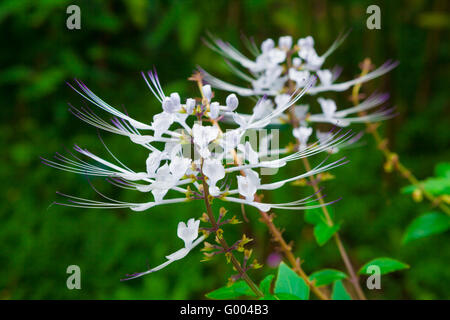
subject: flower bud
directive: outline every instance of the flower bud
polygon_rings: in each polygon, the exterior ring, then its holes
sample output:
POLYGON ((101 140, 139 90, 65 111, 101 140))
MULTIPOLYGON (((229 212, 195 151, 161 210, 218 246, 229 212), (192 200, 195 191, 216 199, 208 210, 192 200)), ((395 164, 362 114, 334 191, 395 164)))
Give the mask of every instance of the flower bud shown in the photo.
POLYGON ((228 109, 228 111, 232 112, 237 108, 239 103, 238 99, 235 94, 230 94, 226 99, 226 105, 228 109))
POLYGON ((210 85, 205 85, 202 87, 202 91, 203 93, 205 98, 209 101, 211 100, 212 96, 212 90, 210 85))

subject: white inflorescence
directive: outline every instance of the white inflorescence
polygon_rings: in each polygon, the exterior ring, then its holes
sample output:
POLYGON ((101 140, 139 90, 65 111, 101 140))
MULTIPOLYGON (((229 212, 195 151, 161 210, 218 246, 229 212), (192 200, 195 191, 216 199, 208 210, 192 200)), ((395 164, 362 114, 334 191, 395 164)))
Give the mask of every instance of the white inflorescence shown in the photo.
MULTIPOLYGON (((209 47, 223 56, 235 74, 250 84, 251 88, 241 87, 221 80, 202 70, 206 80, 214 87, 236 93, 242 96, 269 96, 273 99, 267 99, 253 115, 239 114, 243 119, 253 116, 257 118, 273 111, 289 97, 286 93, 286 88, 290 88, 301 89, 307 86, 311 78, 319 79, 307 90, 307 94, 313 95, 330 91, 344 91, 357 84, 369 81, 388 72, 397 66, 397 62, 388 61, 377 69, 365 75, 346 82, 336 82, 341 72, 341 68, 335 68, 331 70, 323 68, 326 58, 343 42, 347 35, 338 38, 326 52, 319 56, 314 47, 314 39, 310 36, 298 40, 295 45, 291 36, 283 36, 278 39, 278 47, 272 39, 268 39, 262 42, 259 49, 253 41, 247 40, 247 46, 255 58, 249 58, 237 50, 230 44, 211 36, 211 42, 205 42, 209 47), (236 63, 247 70, 246 74, 231 62, 236 63)), ((371 110, 383 104, 388 98, 388 94, 373 94, 359 105, 338 111, 336 104, 332 99, 317 98, 317 103, 322 111, 321 113, 313 114, 308 113, 309 105, 294 106, 297 126, 307 127, 314 123, 329 123, 336 126, 345 127, 352 123, 371 122, 384 120, 393 116, 393 109, 380 108, 369 114, 363 115, 357 115, 357 113, 371 110)), ((276 124, 285 123, 290 120, 286 114, 282 114, 278 117, 273 117, 271 123, 276 124)), ((292 132, 296 137, 301 133, 298 129, 292 132)), ((303 148, 305 144, 300 143, 299 147, 303 148)))
MULTIPOLYGON (((319 207, 309 197, 286 203, 262 203, 254 200, 257 190, 271 190, 279 188, 289 182, 308 177, 335 168, 347 162, 343 158, 328 164, 324 161, 312 170, 287 179, 270 183, 261 183, 258 170, 262 168, 280 168, 290 162, 322 152, 332 150, 350 141, 354 134, 335 132, 320 138, 320 141, 306 146, 306 142, 311 133, 301 129, 298 134, 305 143, 300 150, 288 154, 288 149, 270 150, 266 152, 257 152, 249 142, 241 143, 241 139, 248 130, 261 129, 281 116, 289 108, 294 105, 311 85, 311 80, 302 90, 277 98, 277 106, 269 112, 261 111, 267 104, 267 99, 261 99, 254 108, 255 114, 244 116, 236 112, 239 102, 236 94, 229 94, 224 105, 212 100, 214 95, 209 84, 202 87, 202 99, 182 99, 177 92, 166 96, 155 73, 149 72, 144 78, 149 88, 161 104, 162 111, 154 115, 151 123, 141 122, 118 110, 101 99, 80 81, 76 80, 77 88, 72 88, 94 105, 113 115, 111 122, 106 121, 89 109, 70 107, 71 112, 82 120, 100 129, 127 137, 134 143, 146 149, 148 153, 145 163, 146 171, 135 171, 124 164, 105 147, 115 161, 108 161, 79 146, 75 146, 75 151, 92 161, 87 161, 76 155, 64 156, 58 153, 55 160, 42 159, 44 163, 53 167, 78 174, 104 177, 115 186, 143 193, 145 201, 138 203, 127 202, 116 200, 99 193, 105 200, 101 201, 91 200, 63 194, 68 199, 64 205, 83 208, 102 208, 106 209, 127 208, 137 212, 145 211, 155 206, 191 201, 204 198, 203 181, 207 182, 209 195, 219 200, 238 203, 253 206, 265 212, 273 208, 293 210, 319 207), (217 122, 224 118, 233 119, 234 129, 222 132, 217 122), (278 154, 278 158, 264 161, 264 154, 278 154), (186 153, 192 146, 195 154, 186 153), (230 159, 236 160, 230 164, 230 159)), ((168 261, 162 265, 147 272, 153 272, 183 257, 204 238, 196 239, 198 235, 198 222, 191 218, 187 225, 180 223, 177 234, 185 243, 185 247, 167 257, 168 261)), ((274 43, 268 42, 264 46, 267 57, 262 58, 262 66, 270 65, 275 68, 282 59, 282 50, 274 51, 274 43)), ((283 48, 291 46, 288 38, 280 40, 283 48)))

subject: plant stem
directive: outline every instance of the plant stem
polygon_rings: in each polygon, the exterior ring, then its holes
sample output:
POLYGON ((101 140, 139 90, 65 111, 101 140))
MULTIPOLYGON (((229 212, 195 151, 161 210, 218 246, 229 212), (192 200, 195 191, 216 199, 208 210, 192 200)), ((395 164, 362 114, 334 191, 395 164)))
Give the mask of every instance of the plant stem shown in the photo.
POLYGON ((322 300, 329 300, 329 297, 311 282, 309 278, 302 268, 300 258, 296 258, 292 252, 291 246, 287 244, 282 235, 281 231, 273 224, 271 216, 265 212, 259 211, 261 216, 261 221, 266 224, 275 241, 281 246, 282 251, 294 270, 306 283, 317 297, 322 300))
MULTIPOLYGON (((364 293, 359 283, 359 280, 355 272, 352 264, 347 253, 338 233, 337 231, 333 236, 339 251, 342 259, 348 272, 350 276, 350 281, 356 292, 359 299, 362 300, 366 300, 364 293)), ((321 208, 324 214, 326 219, 329 226, 333 226, 334 223, 331 217, 327 208, 324 204, 321 192, 320 193, 318 183, 316 177, 312 175, 309 179, 312 185, 317 198, 319 202, 322 206, 321 208)), ((306 170, 308 171, 312 170, 310 164, 307 158, 302 158, 306 170)))
MULTIPOLYGON (((350 281, 355 290, 357 295, 360 300, 367 300, 362 289, 359 284, 359 280, 355 272, 352 264, 349 258, 345 248, 339 236, 337 231, 333 236, 337 246, 342 259, 348 272, 350 276, 350 281)), ((315 175, 311 175, 309 179, 312 185, 317 198, 320 204, 322 204, 321 208, 327 220, 327 224, 332 227, 333 222, 326 207, 322 198, 321 192, 319 192, 318 180, 317 180, 315 175)), ((292 125, 295 129, 299 126, 299 122, 295 114, 295 110, 292 106, 289 110, 292 125)), ((292 94, 295 90, 295 85, 292 80, 288 80, 288 85, 287 89, 288 93, 292 94)), ((307 171, 311 171, 311 167, 307 158, 302 158, 304 166, 307 171)), ((289 69, 291 66, 291 60, 290 54, 287 59, 287 64, 289 69)), ((297 138, 297 144, 300 145, 300 142, 297 138)))
MULTIPOLYGON (((257 285, 253 282, 242 267, 238 260, 235 257, 231 251, 229 251, 230 248, 225 239, 222 235, 218 235, 216 230, 216 236, 224 250, 227 252, 230 252, 231 261, 234 267, 243 280, 247 283, 253 292, 259 297, 263 297, 264 295, 260 290, 257 285)), ((206 182, 205 177, 202 172, 203 179, 202 183, 203 187, 203 191, 204 199, 208 217, 211 224, 214 229, 217 230, 218 226, 215 218, 209 201, 209 197, 208 186, 206 182)))
MULTIPOLYGON (((377 125, 369 122, 366 122, 367 131, 373 136, 377 144, 378 149, 382 152, 385 157, 387 161, 392 161, 393 157, 395 159, 393 162, 395 168, 401 175, 422 192, 422 193, 433 205, 437 205, 440 209, 448 215, 450 215, 450 208, 438 198, 434 196, 426 190, 420 182, 409 169, 400 162, 398 155, 392 152, 389 148, 386 140, 382 138, 380 134, 377 130, 377 125)), ((361 84, 357 84, 353 87, 352 94, 352 101, 354 105, 359 104, 359 95, 361 84)), ((362 63, 362 69, 361 76, 367 74, 371 67, 371 62, 369 58, 366 58, 362 63)), ((364 113, 360 113, 360 115, 364 115, 364 113)))

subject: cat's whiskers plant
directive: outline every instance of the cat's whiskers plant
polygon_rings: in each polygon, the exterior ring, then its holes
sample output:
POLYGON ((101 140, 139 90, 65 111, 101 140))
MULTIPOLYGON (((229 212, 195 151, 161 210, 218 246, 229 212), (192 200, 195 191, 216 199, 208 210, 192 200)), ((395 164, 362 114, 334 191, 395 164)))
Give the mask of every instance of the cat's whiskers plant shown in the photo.
MULTIPOLYGON (((209 85, 199 85, 203 99, 188 98, 183 104, 178 93, 172 93, 166 97, 156 73, 150 72, 144 78, 151 91, 161 104, 163 111, 153 116, 153 122, 149 124, 135 120, 102 100, 80 81, 76 80, 77 88, 71 87, 91 103, 115 116, 110 123, 106 121, 89 109, 77 109, 71 106, 70 110, 80 119, 98 128, 127 137, 134 143, 147 149, 149 154, 145 162, 146 170, 141 172, 131 169, 122 162, 104 145, 116 163, 105 160, 85 149, 75 146, 74 150, 97 163, 96 166, 74 155, 70 158, 57 154, 56 161, 43 159, 44 163, 53 167, 75 173, 104 177, 115 186, 141 192, 147 198, 150 194, 154 200, 136 203, 120 201, 106 196, 94 189, 105 201, 98 201, 62 194, 68 199, 63 205, 84 208, 111 209, 128 208, 136 212, 146 211, 156 206, 200 200, 205 202, 207 221, 212 227, 202 227, 204 234, 199 237, 200 221, 195 218, 190 219, 186 225, 181 222, 178 226, 178 236, 186 243, 183 248, 166 257, 167 261, 159 266, 140 273, 129 275, 130 280, 160 270, 175 261, 183 258, 212 232, 221 248, 219 252, 224 253, 238 273, 232 279, 242 278, 258 297, 263 294, 246 273, 248 269, 260 267, 256 261, 249 262, 251 251, 244 251, 244 263, 240 263, 232 252, 241 249, 249 240, 245 237, 230 247, 223 236, 222 221, 216 219, 211 207, 211 201, 232 202, 256 207, 260 212, 267 212, 272 209, 297 210, 311 209, 331 204, 336 201, 318 204, 312 203, 313 195, 287 203, 271 203, 255 201, 257 190, 274 190, 282 187, 287 183, 324 172, 346 163, 345 157, 325 165, 325 161, 305 173, 297 174, 290 178, 270 183, 262 183, 256 169, 281 168, 294 161, 336 148, 352 139, 354 135, 350 131, 334 133, 320 143, 314 143, 293 153, 282 149, 276 150, 277 159, 263 160, 249 143, 241 144, 241 140, 248 131, 261 129, 296 103, 313 84, 312 80, 301 89, 295 91, 272 113, 263 116, 244 118, 234 111, 238 105, 238 98, 233 94, 228 96, 224 106, 213 100, 213 93, 209 85), (233 118, 234 129, 223 132, 218 124, 225 116, 233 118), (219 185, 225 179, 231 183, 219 185), (180 196, 167 198, 174 193, 180 196), (170 129, 177 125, 177 130, 170 129), (234 190, 231 185, 238 185, 234 190)), ((262 99, 256 104, 255 109, 266 100, 262 99)), ((232 218, 226 224, 235 222, 232 218)))

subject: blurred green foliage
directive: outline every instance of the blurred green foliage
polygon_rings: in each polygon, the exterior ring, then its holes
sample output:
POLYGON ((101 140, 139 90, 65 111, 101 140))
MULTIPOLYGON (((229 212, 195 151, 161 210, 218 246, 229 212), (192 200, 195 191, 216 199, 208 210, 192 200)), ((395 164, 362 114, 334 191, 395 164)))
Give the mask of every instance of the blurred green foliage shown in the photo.
MULTIPOLYGON (((377 89, 391 92, 390 103, 398 108, 399 116, 381 125, 392 147, 420 179, 432 176, 434 164, 450 159, 448 101, 449 21, 446 1, 405 0, 401 1, 286 1, 282 0, 204 1, 87 0, 75 1, 51 0, 33 1, 2 0, 0 4, 0 32, 4 44, 0 53, 0 87, 3 115, 0 122, 2 201, 0 213, 0 299, 165 299, 204 298, 204 294, 224 285, 232 270, 221 257, 202 264, 199 250, 161 272, 125 283, 118 281, 127 273, 144 270, 148 263, 153 266, 161 263, 165 255, 179 248, 182 242, 176 236, 177 221, 200 216, 203 209, 200 203, 155 208, 146 213, 132 213, 126 210, 103 211, 68 208, 49 204, 58 199, 55 190, 88 198, 96 197, 86 178, 42 166, 38 156, 48 157, 76 143, 100 154, 107 154, 98 140, 96 130, 82 123, 67 111, 67 102, 81 107, 86 103, 64 83, 74 78, 80 78, 98 95, 114 105, 126 107, 129 113, 142 121, 148 121, 161 108, 140 77, 139 71, 156 67, 166 92, 177 91, 183 96, 196 95, 195 86, 186 80, 197 64, 229 80, 233 78, 221 58, 202 44, 201 39, 208 30, 242 49, 241 33, 254 37, 258 43, 267 38, 290 34, 296 38, 313 34, 320 52, 324 52, 341 31, 353 29, 343 46, 328 59, 328 66, 339 65, 345 68, 341 79, 350 79, 359 72, 358 63, 368 55, 377 66, 391 58, 399 60, 401 65, 388 75, 365 86, 363 91, 370 93, 377 89), (367 30, 365 8, 374 2, 381 7, 382 30, 367 30), (80 265, 82 272, 82 289, 70 291, 66 287, 66 267, 73 264, 80 265), (67 30, 66 25, 66 7, 74 3, 81 7, 81 30, 67 30)), ((333 206, 342 238, 357 268, 376 257, 387 256, 406 262, 411 269, 382 276, 382 290, 368 292, 369 298, 388 299, 394 298, 421 299, 450 298, 450 234, 446 233, 402 244, 403 233, 412 220, 431 208, 428 202, 415 203, 399 190, 408 184, 395 174, 383 173, 383 157, 376 149, 370 136, 365 136, 366 146, 344 152, 352 163, 333 171, 337 178, 325 183, 327 198, 344 198, 333 206)), ((305 260, 303 267, 309 273, 326 268, 344 270, 335 246, 332 241, 321 247, 314 240, 313 225, 305 223, 302 212, 278 212, 276 224, 285 228, 284 238, 295 241, 294 251, 305 260)), ((255 256, 263 262, 275 248, 255 210, 247 209, 251 223, 226 228, 227 238, 236 239, 244 232, 255 239, 255 256)), ((126 139, 102 132, 103 140, 117 156, 132 168, 143 169, 146 154, 126 139)), ((142 195, 111 188, 101 178, 90 181, 104 192, 117 199, 142 200, 142 195)), ((306 187, 291 186, 270 196, 278 202, 312 192, 306 187)), ((251 273, 257 282, 276 271, 266 267, 251 273)), ((348 92, 332 95, 343 105, 349 105, 348 92)), ((252 101, 241 99, 243 108, 250 107, 252 101)), ((230 206, 230 212, 239 214, 240 206, 230 206)))

